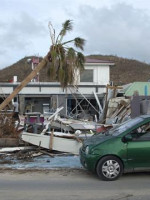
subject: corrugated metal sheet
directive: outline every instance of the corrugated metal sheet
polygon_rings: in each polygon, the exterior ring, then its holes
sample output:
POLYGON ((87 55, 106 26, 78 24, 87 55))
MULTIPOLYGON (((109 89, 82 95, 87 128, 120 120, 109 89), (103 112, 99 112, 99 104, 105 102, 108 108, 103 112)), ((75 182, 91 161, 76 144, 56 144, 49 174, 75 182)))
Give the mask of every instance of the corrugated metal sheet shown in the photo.
POLYGON ((129 86, 129 87, 124 90, 125 94, 125 96, 134 96, 132 95, 136 92, 138 92, 140 96, 150 96, 150 82, 135 82, 133 83, 129 86))

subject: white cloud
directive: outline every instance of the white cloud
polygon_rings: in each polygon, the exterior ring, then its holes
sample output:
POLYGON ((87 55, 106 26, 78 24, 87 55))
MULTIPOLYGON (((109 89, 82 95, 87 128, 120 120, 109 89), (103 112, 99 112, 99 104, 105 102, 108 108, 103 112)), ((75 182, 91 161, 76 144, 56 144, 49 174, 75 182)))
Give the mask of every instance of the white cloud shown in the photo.
POLYGON ((150 18, 149 14, 150 10, 150 1, 148 0, 106 0, 76 0, 72 1, 68 0, 12 0, 1 0, 0 13, 0 68, 5 67, 15 62, 25 56, 38 54, 44 56, 48 51, 50 44, 50 40, 48 26, 48 22, 51 21, 56 30, 56 32, 60 30, 62 23, 67 19, 72 19, 74 23, 74 31, 67 36, 68 39, 78 36, 85 38, 87 41, 86 43, 85 54, 92 54, 96 53, 105 54, 112 54, 125 57, 134 58, 143 61, 150 62, 150 58, 149 54, 150 50, 150 18))
POLYGON ((79 17, 82 19, 79 24, 80 29, 83 33, 87 39, 87 43, 86 50, 89 54, 90 53, 111 54, 126 57, 139 59, 143 61, 147 61, 150 62, 149 54, 150 42, 150 18, 147 14, 143 14, 142 10, 137 9, 130 5, 124 3, 120 3, 114 5, 109 8, 105 7, 96 9, 88 6, 81 7, 79 17))

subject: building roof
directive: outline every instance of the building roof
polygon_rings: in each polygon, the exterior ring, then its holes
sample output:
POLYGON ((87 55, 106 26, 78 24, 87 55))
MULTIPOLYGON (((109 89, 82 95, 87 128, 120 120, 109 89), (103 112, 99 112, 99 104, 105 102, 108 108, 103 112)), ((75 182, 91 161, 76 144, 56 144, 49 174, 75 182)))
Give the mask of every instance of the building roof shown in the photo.
POLYGON ((125 96, 134 96, 132 95, 136 92, 134 91, 139 92, 137 93, 141 96, 150 96, 150 82, 135 82, 131 84, 126 88, 125 87, 124 91, 125 96))
POLYGON ((98 59, 88 58, 86 58, 85 63, 87 63, 92 64, 90 63, 94 64, 92 63, 97 64, 104 64, 113 65, 115 64, 111 61, 102 60, 98 59))

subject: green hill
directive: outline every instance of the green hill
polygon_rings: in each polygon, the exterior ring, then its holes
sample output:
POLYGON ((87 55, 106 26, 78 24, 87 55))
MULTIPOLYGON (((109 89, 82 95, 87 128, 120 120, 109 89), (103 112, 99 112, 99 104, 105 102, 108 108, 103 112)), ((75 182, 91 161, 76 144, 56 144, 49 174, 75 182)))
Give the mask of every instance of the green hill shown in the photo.
MULTIPOLYGON (((116 56, 106 55, 90 55, 86 57, 92 58, 96 58, 97 59, 111 61, 115 63, 115 66, 111 66, 110 69, 110 80, 114 82, 115 85, 121 85, 133 82, 140 81, 148 81, 150 78, 150 64, 148 64, 135 60, 131 59, 121 58, 116 56)), ((17 76, 19 82, 23 80, 31 71, 31 64, 27 64, 27 59, 31 57, 25 57, 14 64, 1 70, 0 71, 0 82, 8 82, 12 80, 13 76, 17 76)), ((47 74, 48 68, 48 66, 46 67, 40 71, 40 81, 43 82, 49 82, 50 80, 47 74)))

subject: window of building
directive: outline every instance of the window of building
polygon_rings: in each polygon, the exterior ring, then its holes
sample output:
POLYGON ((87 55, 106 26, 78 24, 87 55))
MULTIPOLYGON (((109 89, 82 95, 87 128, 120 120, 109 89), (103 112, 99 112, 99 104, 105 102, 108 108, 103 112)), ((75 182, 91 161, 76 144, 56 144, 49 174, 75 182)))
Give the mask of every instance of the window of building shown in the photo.
POLYGON ((93 82, 93 70, 83 70, 85 71, 81 72, 80 77, 80 82, 93 82))

